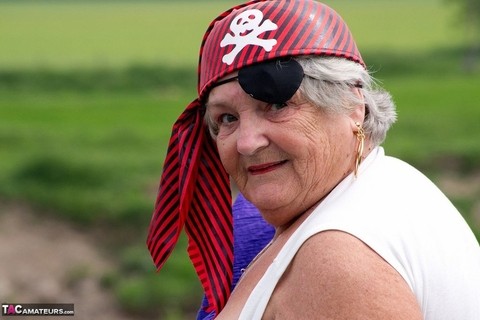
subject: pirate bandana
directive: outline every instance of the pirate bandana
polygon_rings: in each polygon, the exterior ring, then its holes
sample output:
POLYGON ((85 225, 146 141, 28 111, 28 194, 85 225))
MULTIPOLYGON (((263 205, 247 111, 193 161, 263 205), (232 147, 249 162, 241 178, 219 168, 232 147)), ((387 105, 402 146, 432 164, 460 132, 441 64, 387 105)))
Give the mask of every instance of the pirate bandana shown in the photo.
POLYGON ((158 269, 164 265, 178 240, 181 231, 184 227, 189 238, 188 253, 204 289, 209 305, 206 311, 218 312, 224 307, 232 289, 233 269, 233 233, 230 184, 228 175, 223 168, 216 146, 203 119, 205 111, 203 103, 212 87, 230 81, 238 81, 243 90, 254 98, 268 103, 283 103, 290 99, 298 89, 303 78, 303 68, 291 57, 303 55, 335 56, 350 60, 365 66, 347 25, 337 13, 327 6, 312 0, 254 0, 230 9, 219 16, 208 27, 201 44, 198 72, 198 98, 193 101, 180 116, 173 127, 156 202, 147 240, 147 246, 158 269), (238 77, 227 77, 233 71, 238 71, 238 77))

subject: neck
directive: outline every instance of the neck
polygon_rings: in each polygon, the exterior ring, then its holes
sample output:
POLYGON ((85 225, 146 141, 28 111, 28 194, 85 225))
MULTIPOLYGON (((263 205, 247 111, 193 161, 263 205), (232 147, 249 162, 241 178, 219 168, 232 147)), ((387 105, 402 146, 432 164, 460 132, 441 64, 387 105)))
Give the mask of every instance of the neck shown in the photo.
POLYGON ((275 241, 280 235, 285 234, 289 237, 307 218, 314 210, 323 200, 326 196, 325 197, 321 199, 310 207, 304 211, 304 212, 297 216, 286 224, 283 225, 275 228, 275 234, 272 241, 275 241))

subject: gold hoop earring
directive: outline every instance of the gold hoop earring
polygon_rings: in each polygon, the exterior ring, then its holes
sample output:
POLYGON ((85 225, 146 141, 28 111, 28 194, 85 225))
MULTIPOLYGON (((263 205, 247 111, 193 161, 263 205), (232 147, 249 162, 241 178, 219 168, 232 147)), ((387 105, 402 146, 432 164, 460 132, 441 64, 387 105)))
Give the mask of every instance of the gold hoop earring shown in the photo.
POLYGON ((354 173, 355 179, 358 175, 358 170, 360 165, 362 161, 364 146, 365 135, 364 130, 361 124, 357 122, 354 124, 357 126, 358 132, 357 130, 356 135, 358 142, 358 144, 356 156, 354 173))

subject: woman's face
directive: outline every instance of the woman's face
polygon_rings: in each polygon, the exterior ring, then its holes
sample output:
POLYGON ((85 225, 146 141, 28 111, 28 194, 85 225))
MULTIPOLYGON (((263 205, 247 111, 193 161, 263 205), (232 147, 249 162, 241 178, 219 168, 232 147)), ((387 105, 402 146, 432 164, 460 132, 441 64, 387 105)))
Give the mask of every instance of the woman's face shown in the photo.
POLYGON ((217 144, 220 157, 226 170, 237 184, 240 192, 260 210, 267 221, 277 227, 286 225, 324 197, 347 175, 353 170, 356 143, 355 130, 355 121, 348 115, 330 114, 302 99, 298 92, 284 105, 270 104, 254 99, 244 92, 236 80, 214 88, 210 93, 207 105, 207 115, 218 127, 217 144))

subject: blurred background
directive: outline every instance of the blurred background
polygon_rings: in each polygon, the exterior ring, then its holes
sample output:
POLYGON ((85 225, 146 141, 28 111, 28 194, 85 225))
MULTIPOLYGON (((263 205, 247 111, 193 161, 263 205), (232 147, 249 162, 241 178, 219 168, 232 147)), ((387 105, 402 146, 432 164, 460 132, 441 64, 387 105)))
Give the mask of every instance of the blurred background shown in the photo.
MULTIPOLYGON (((21 303, 75 303, 76 319, 193 319, 201 301, 202 291, 186 255, 184 238, 162 272, 156 273, 145 245, 145 241, 171 127, 174 121, 196 94, 196 64, 201 39, 210 21, 239 1, 174 1, 0 0, 0 302, 21 303)), ((480 0, 356 0, 326 0, 348 23, 365 60, 381 85, 391 92, 398 106, 399 121, 390 131, 384 146, 388 153, 406 160, 428 175, 452 200, 480 238, 480 0)))

